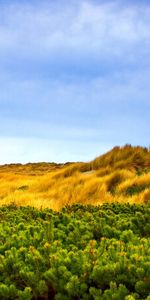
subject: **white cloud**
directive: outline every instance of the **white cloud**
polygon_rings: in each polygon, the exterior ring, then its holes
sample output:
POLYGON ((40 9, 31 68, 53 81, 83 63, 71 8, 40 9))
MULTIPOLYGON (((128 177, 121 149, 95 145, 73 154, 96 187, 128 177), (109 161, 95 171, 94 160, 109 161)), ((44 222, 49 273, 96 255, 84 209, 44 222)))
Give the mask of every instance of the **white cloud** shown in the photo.
POLYGON ((150 7, 132 6, 122 7, 118 2, 101 4, 96 4, 91 1, 83 1, 83 0, 72 6, 71 2, 67 5, 58 7, 49 5, 44 1, 43 5, 27 4, 11 5, 5 9, 2 7, 4 22, 0 22, 0 37, 1 53, 5 54, 5 52, 18 51, 19 56, 47 57, 51 55, 60 57, 62 53, 69 56, 74 55, 78 56, 95 54, 100 58, 107 57, 108 55, 121 57, 125 54, 132 54, 133 48, 138 46, 137 52, 144 51, 146 46, 149 54, 150 24, 150 7), (144 48, 142 48, 144 43, 144 48))
POLYGON ((150 70, 150 5, 121 4, 122 1, 82 1, 68 1, 63 5, 63 1, 22 1, 18 4, 12 1, 0 7, 0 137, 0 152, 1 162, 52 160, 58 161, 73 160, 87 160, 116 144, 132 143, 144 143, 149 137, 149 127, 147 126, 149 118, 149 103, 150 88, 149 84, 150 70))

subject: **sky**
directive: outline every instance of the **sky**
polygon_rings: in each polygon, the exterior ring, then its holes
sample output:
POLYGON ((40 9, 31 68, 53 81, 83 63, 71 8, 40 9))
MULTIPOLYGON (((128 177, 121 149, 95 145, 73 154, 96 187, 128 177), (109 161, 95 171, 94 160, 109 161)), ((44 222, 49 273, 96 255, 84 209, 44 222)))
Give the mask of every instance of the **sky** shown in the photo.
POLYGON ((130 144, 134 145, 149 146, 150 142, 150 11, 150 1, 88 0, 72 0, 68 1, 62 0, 0 0, 0 164, 11 163, 21 163, 45 161, 53 162, 82 161, 88 161, 118 145, 130 144))

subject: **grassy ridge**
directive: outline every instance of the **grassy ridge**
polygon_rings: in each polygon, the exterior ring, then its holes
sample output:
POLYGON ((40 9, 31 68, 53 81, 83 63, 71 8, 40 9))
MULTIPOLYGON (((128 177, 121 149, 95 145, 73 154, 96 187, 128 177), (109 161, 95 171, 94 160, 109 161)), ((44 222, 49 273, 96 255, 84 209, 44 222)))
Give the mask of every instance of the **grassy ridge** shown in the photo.
POLYGON ((65 208, 61 211, 57 212, 47 209, 41 211, 31 207, 22 207, 18 208, 14 205, 1 207, 0 212, 1 221, 0 240, 0 299, 5 300, 54 300, 150 300, 150 205, 139 205, 117 204, 108 204, 98 207, 77 205, 65 208))
POLYGON ((39 208, 49 207, 55 210, 59 210, 66 205, 78 203, 98 205, 107 202, 115 202, 115 201, 123 203, 127 202, 132 203, 147 203, 150 198, 150 154, 149 149, 140 147, 132 147, 129 145, 122 147, 116 147, 107 153, 97 158, 90 162, 84 163, 80 162, 76 163, 57 164, 53 163, 44 163, 21 165, 22 164, 0 166, 0 204, 8 204, 13 202, 18 205, 30 205, 39 208))

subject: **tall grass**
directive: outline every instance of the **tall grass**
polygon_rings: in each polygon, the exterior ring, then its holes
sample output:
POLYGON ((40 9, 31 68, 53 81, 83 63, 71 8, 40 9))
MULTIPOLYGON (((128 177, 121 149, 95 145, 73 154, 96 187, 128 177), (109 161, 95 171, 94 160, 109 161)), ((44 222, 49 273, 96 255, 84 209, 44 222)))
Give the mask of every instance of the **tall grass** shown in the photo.
POLYGON ((13 202, 18 205, 31 205, 40 208, 49 207, 56 210, 60 210, 65 205, 76 203, 100 205, 105 202, 111 202, 116 201, 120 202, 143 203, 150 201, 150 153, 147 148, 137 147, 131 147, 129 144, 124 147, 116 147, 112 150, 88 163, 84 163, 80 162, 76 163, 68 163, 63 165, 39 163, 40 164, 16 165, 8 165, 0 167, 0 205, 12 203, 13 202))

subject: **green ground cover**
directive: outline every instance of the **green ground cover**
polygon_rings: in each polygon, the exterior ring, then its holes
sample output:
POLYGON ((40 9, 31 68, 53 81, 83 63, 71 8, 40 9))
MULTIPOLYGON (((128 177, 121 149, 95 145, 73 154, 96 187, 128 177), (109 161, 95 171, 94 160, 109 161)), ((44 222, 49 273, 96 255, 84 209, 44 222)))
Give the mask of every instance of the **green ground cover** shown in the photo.
POLYGON ((117 204, 105 204, 99 207, 77 205, 63 208, 61 212, 55 212, 49 209, 42 210, 40 211, 31 207, 22 207, 18 208, 14 205, 0 207, 0 299, 18 299, 22 300, 39 299, 50 299, 63 300, 72 299, 119 300, 150 299, 150 205, 139 205, 117 204))

